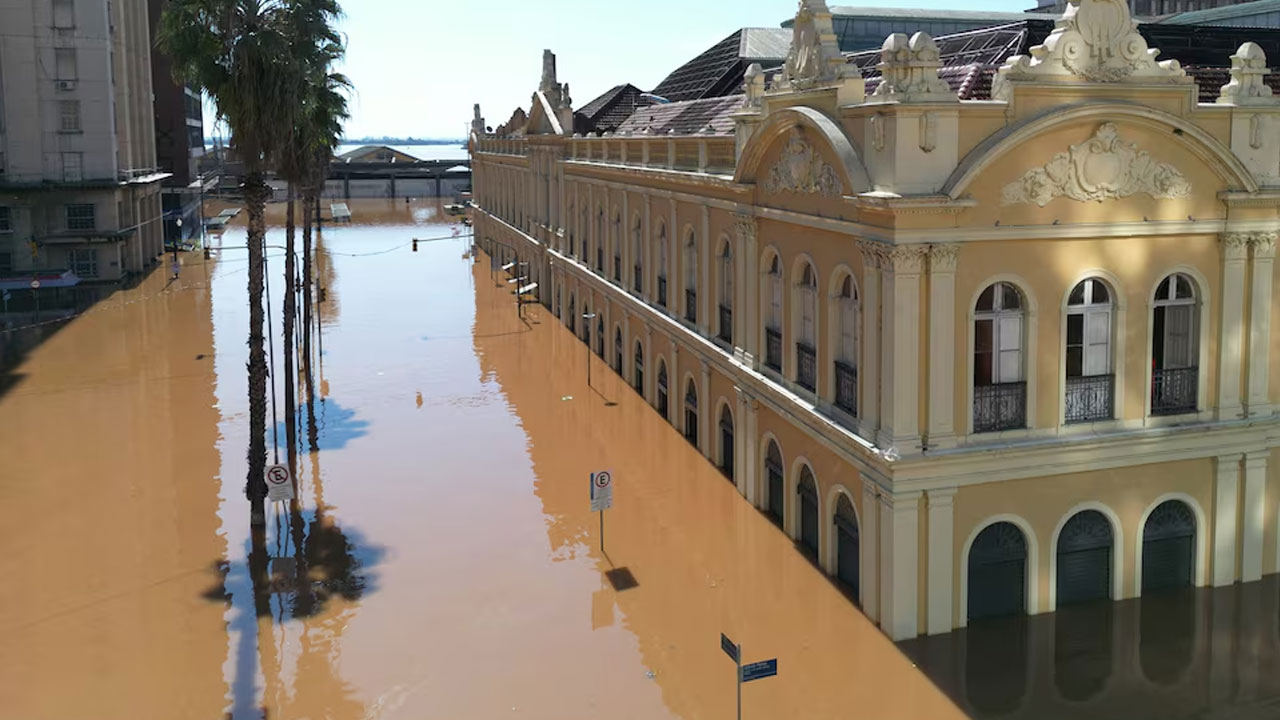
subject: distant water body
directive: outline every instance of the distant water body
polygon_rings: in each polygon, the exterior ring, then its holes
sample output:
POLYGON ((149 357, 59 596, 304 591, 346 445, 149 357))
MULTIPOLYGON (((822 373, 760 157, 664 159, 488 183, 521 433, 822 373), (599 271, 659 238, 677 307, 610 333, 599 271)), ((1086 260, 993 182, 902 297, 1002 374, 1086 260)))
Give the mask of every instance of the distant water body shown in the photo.
MULTIPOLYGON (((424 160, 464 160, 468 158, 467 149, 459 142, 450 144, 430 145, 393 145, 389 147, 417 158, 424 160)), ((338 155, 366 146, 361 144, 343 144, 337 148, 338 155)))

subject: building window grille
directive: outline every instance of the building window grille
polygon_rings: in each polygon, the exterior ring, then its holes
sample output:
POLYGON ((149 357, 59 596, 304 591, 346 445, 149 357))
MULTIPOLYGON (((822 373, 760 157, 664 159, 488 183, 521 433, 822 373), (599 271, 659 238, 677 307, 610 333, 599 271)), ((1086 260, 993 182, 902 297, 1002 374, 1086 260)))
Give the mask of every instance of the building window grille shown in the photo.
POLYGON ((723 243, 719 259, 719 318, 718 337, 729 344, 733 344, 732 311, 734 296, 734 268, 731 245, 727 240, 723 243))
POLYGON ((974 339, 974 395, 973 420, 975 432, 986 432, 1026 427, 1023 338, 1024 332, 1024 304, 1020 291, 1010 283, 998 282, 985 289, 978 299, 975 316, 974 339))
POLYGON ((66 206, 66 226, 68 230, 92 230, 96 229, 96 207, 92 204, 72 204, 66 206))
POLYGON ((765 362, 766 366, 776 371, 781 372, 782 349, 782 339, 780 331, 772 327, 766 328, 766 345, 765 362))
POLYGON ((660 275, 657 279, 657 301, 659 305, 665 308, 667 305, 667 277, 660 275))
POLYGON ((1153 415, 1167 415, 1194 412, 1198 409, 1198 343, 1199 309, 1195 285, 1189 276, 1177 272, 1164 279, 1158 287, 1156 294, 1153 323, 1151 410, 1153 415))
POLYGON ((859 297, 852 276, 846 275, 841 284, 840 292, 836 299, 838 337, 834 364, 836 385, 835 404, 852 415, 856 416, 858 351, 860 312, 859 297))
POLYGON ((59 108, 59 131, 66 133, 77 133, 81 131, 80 101, 76 100, 58 100, 59 108))
POLYGON ((835 405, 856 418, 857 412, 857 368, 837 360, 835 364, 835 376, 836 386, 835 405))
POLYGON ((697 291, 691 288, 687 288, 685 292, 685 319, 691 323, 696 323, 697 319, 696 305, 697 297, 697 291))
POLYGON ((1101 280, 1090 278, 1079 283, 1072 291, 1068 299, 1066 351, 1066 390, 1064 419, 1066 423, 1088 422, 1111 419, 1114 415, 1114 377, 1111 372, 1112 354, 1112 311, 1111 292, 1101 280))
POLYGON ((732 319, 733 313, 731 308, 721 303, 719 306, 719 318, 718 338, 727 343, 733 343, 732 332, 732 319))
POLYGON ((97 249, 73 249, 68 252, 70 270, 80 278, 92 279, 98 277, 97 249))
POLYGON ((797 343, 796 347, 797 357, 797 372, 796 376, 797 384, 809 391, 814 391, 816 387, 816 354, 814 348, 804 343, 797 343))

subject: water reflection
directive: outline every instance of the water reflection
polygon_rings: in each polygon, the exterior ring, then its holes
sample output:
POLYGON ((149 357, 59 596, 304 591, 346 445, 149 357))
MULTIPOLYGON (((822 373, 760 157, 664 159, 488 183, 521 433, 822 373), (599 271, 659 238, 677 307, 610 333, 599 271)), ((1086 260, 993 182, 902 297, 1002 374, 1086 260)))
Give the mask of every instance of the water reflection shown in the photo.
POLYGON ((1155 593, 1133 601, 1085 603, 1040 616, 974 621, 968 629, 899 644, 942 690, 975 718, 1038 718, 1119 717, 1136 719, 1273 717, 1280 700, 1280 576, 1268 576, 1259 582, 1214 589, 1200 589, 1155 593))

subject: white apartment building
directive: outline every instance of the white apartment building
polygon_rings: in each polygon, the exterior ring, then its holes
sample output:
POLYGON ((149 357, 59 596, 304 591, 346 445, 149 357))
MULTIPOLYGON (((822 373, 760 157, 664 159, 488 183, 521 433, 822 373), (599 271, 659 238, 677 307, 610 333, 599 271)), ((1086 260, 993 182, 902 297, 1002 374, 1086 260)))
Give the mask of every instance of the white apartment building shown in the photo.
POLYGON ((152 266, 163 251, 160 184, 166 176, 157 170, 151 72, 151 46, 146 0, 5 0, 0 3, 0 285, 26 288, 35 276, 49 289, 84 283, 116 281, 152 266))

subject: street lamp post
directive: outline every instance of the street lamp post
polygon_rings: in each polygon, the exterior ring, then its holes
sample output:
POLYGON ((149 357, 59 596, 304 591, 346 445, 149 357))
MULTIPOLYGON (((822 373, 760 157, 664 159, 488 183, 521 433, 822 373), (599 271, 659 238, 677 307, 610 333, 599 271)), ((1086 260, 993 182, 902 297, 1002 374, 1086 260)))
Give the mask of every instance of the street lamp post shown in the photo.
POLYGON ((173 253, 171 269, 174 280, 179 276, 180 264, 178 256, 178 248, 182 238, 182 230, 183 222, 181 217, 176 218, 177 236, 173 248, 173 253))
MULTIPOLYGON (((586 344, 586 374, 588 387, 591 387, 591 361, 590 359, 592 354, 590 344, 590 340, 586 344)), ((586 326, 588 338, 590 338, 590 321, 597 317, 596 312, 591 312, 582 314, 583 321, 586 321, 586 326)))

